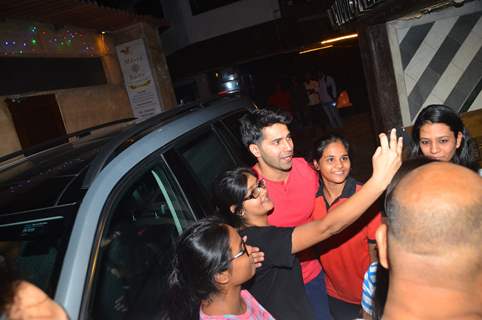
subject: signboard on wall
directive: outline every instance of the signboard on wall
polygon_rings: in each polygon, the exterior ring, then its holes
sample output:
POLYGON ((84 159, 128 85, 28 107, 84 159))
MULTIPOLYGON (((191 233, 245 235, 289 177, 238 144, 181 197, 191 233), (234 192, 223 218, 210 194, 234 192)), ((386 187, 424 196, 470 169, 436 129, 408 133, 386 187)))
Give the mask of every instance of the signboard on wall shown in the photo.
POLYGON ((158 92, 153 78, 147 53, 143 39, 138 39, 116 46, 117 55, 124 78, 124 80, 130 103, 135 117, 142 121, 143 120, 161 112, 162 108, 158 92))
POLYGON ((358 17, 364 14, 364 12, 368 11, 380 3, 386 0, 335 0, 327 11, 332 27, 336 29, 341 26, 354 20, 358 17))

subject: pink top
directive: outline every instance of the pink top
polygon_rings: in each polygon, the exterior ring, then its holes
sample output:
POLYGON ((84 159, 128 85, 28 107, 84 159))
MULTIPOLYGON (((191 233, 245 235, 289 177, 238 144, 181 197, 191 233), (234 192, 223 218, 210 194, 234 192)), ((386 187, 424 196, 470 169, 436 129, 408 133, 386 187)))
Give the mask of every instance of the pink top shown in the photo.
MULTIPOLYGON (((293 158, 292 168, 286 181, 281 182, 266 180, 258 170, 259 177, 265 180, 269 196, 274 204, 274 210, 268 217, 268 222, 272 225, 282 227, 295 227, 312 221, 312 213, 319 184, 317 174, 308 164, 303 158, 293 158)), ((314 255, 306 250, 297 256, 300 258, 304 284, 306 284, 315 278, 321 271, 321 265, 317 259, 311 259, 314 255)))
POLYGON ((246 305, 246 312, 240 315, 234 315, 230 314, 222 315, 215 315, 213 316, 204 314, 200 308, 200 320, 220 320, 227 319, 250 320, 270 320, 274 319, 269 312, 265 310, 251 294, 246 290, 242 290, 241 295, 246 305))

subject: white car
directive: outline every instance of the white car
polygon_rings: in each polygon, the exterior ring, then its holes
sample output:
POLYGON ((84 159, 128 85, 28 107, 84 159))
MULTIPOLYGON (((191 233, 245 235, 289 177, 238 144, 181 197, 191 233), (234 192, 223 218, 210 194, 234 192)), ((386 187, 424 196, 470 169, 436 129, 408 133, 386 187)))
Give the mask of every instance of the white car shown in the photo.
POLYGON ((128 126, 117 132, 100 135, 86 131, 69 139, 77 141, 54 147, 19 160, 7 156, 0 165, 0 253, 8 267, 17 272, 19 277, 39 286, 64 307, 71 319, 152 319, 158 316, 176 237, 192 222, 214 211, 211 201, 211 183, 222 172, 242 164, 247 165, 254 163, 240 141, 238 120, 251 104, 249 100, 237 97, 225 97, 201 104, 179 107, 140 123, 128 126))

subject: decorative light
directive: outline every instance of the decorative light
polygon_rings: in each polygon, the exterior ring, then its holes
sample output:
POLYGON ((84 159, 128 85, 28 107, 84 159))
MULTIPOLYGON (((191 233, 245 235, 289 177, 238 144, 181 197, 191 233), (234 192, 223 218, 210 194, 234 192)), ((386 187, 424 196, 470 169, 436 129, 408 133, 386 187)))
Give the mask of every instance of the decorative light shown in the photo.
POLYGON ((82 53, 87 56, 94 56, 102 54, 92 42, 94 40, 91 33, 84 33, 69 29, 56 29, 52 31, 48 26, 38 25, 26 25, 22 33, 17 31, 0 40, 0 48, 3 48, 3 55, 0 51, 0 56, 10 56, 30 54, 37 54, 40 52, 48 52, 55 49, 59 54, 67 54, 73 50, 82 53))

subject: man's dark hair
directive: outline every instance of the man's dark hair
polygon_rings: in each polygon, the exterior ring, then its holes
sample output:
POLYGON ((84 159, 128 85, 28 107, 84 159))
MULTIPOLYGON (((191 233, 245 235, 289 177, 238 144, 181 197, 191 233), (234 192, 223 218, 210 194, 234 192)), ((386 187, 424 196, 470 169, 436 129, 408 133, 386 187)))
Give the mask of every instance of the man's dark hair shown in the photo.
POLYGON ((249 113, 243 116, 240 120, 241 125, 240 128, 242 140, 243 144, 247 147, 251 144, 255 144, 261 140, 262 136, 262 129, 278 123, 288 125, 292 122, 292 118, 289 114, 283 113, 279 111, 275 111, 267 109, 251 109, 249 113))
POLYGON ((336 142, 340 142, 344 146, 350 157, 351 157, 350 150, 350 145, 348 140, 342 135, 335 133, 330 133, 318 139, 313 143, 313 147, 308 157, 309 162, 315 161, 319 161, 323 154, 326 148, 332 143, 336 142))

